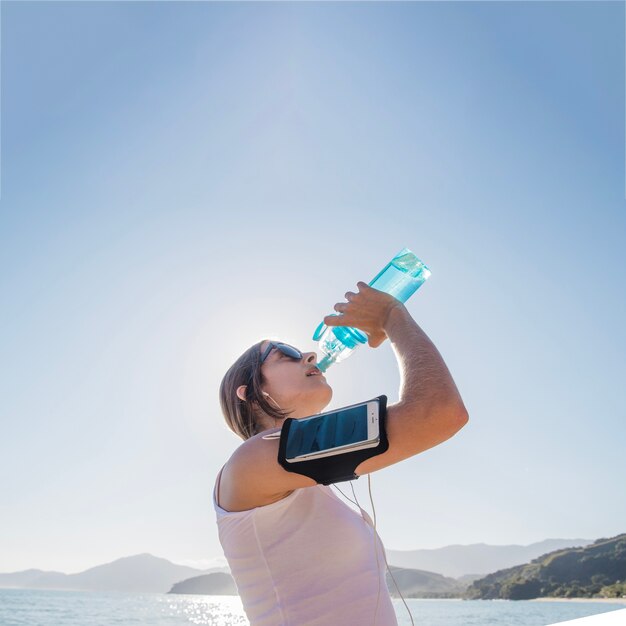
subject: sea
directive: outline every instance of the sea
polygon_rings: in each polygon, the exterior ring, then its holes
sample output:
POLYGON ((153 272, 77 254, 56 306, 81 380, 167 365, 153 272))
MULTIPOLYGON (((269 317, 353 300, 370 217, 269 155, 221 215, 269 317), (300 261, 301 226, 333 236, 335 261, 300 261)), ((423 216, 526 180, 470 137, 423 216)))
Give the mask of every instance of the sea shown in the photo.
MULTIPOLYGON (((222 596, 178 594, 16 589, 0 589, 0 626, 180 626, 199 625, 222 626, 249 626, 239 596, 222 596)), ((548 602, 489 600, 398 599, 394 598, 393 603, 400 626, 541 626, 615 610, 626 609, 623 603, 614 603, 554 601, 548 602), (412 622, 404 602, 410 610, 413 617, 412 622)))

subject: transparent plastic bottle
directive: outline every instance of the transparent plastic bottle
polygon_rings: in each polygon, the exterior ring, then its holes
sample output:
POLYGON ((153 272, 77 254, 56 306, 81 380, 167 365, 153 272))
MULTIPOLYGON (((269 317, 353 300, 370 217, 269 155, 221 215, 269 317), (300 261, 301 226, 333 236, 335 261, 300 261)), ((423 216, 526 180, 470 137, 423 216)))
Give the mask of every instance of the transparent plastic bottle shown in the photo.
MULTIPOLYGON (((371 287, 390 294, 403 303, 428 279, 432 272, 416 255, 407 248, 403 248, 394 257, 368 284, 371 287)), ((324 372, 332 365, 346 359, 361 345, 367 342, 367 335, 356 328, 344 326, 337 326, 329 327, 322 321, 315 331, 312 339, 319 342, 319 351, 324 355, 317 367, 324 372)), ((330 315, 339 315, 335 312, 330 315)))

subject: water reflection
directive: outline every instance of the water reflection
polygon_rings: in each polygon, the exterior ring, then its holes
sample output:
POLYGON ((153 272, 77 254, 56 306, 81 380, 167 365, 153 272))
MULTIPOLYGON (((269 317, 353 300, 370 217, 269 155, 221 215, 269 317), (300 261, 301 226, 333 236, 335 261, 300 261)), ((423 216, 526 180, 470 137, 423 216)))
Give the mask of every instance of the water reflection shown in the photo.
POLYGON ((179 595, 175 596, 169 595, 161 601, 167 606, 162 606, 162 613, 175 618, 177 623, 181 623, 183 619, 190 624, 213 626, 250 626, 247 619, 239 596, 203 596, 179 595))

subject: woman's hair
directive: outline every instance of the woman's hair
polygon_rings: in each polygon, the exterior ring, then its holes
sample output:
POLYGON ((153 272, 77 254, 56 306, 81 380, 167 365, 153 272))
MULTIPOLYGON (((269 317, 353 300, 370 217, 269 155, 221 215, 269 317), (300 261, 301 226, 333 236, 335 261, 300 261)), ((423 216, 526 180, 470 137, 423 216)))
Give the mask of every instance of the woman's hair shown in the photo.
POLYGON ((254 410, 257 407, 269 416, 278 419, 283 419, 293 412, 280 410, 270 404, 262 392, 261 384, 266 382, 261 370, 261 356, 260 349, 265 339, 246 350, 233 364, 227 371, 221 382, 219 390, 219 396, 222 413, 229 428, 244 441, 261 432, 262 426, 257 423, 257 415, 254 410), (242 400, 236 395, 237 388, 242 385, 247 385, 245 396, 246 400, 242 400))

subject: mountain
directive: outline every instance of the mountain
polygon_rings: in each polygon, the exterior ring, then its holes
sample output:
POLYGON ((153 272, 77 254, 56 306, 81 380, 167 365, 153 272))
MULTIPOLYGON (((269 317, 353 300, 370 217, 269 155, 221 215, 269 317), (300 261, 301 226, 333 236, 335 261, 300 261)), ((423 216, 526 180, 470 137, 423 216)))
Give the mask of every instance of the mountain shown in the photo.
POLYGON ((42 575, 48 575, 61 574, 58 572, 47 571, 36 569, 30 569, 12 573, 0 573, 0 588, 31 588, 34 582, 42 575))
POLYGON ((458 578, 468 575, 479 577, 494 571, 520 564, 526 563, 532 559, 553 550, 590 544, 593 540, 583 539, 547 539, 542 541, 526 545, 490 545, 483 543, 464 545, 456 544, 434 549, 422 549, 406 551, 386 550, 388 562, 399 567, 435 572, 448 577, 458 578))
POLYGON ((466 599, 528 599, 540 597, 613 597, 626 596, 626 533, 610 538, 602 538, 584 547, 556 550, 540 556, 529 563, 497 571, 473 582, 469 585, 465 594, 466 599))
MULTIPOLYGON (((436 573, 390 566, 388 566, 404 598, 438 598, 461 597, 467 585, 460 583, 454 579, 445 577, 436 573)), ((234 580, 230 574, 222 573, 211 574, 193 577, 175 584, 168 593, 189 594, 224 595, 239 595, 234 580)), ((390 574, 386 571, 386 583, 392 597, 400 597, 390 574)))
POLYGON ((166 592, 178 581, 200 574, 205 574, 216 570, 203 570, 174 564, 165 559, 156 557, 147 553, 121 558, 109 563, 97 566, 75 574, 66 574, 59 572, 31 569, 20 572, 0 574, 0 587, 102 591, 147 592, 166 592))

